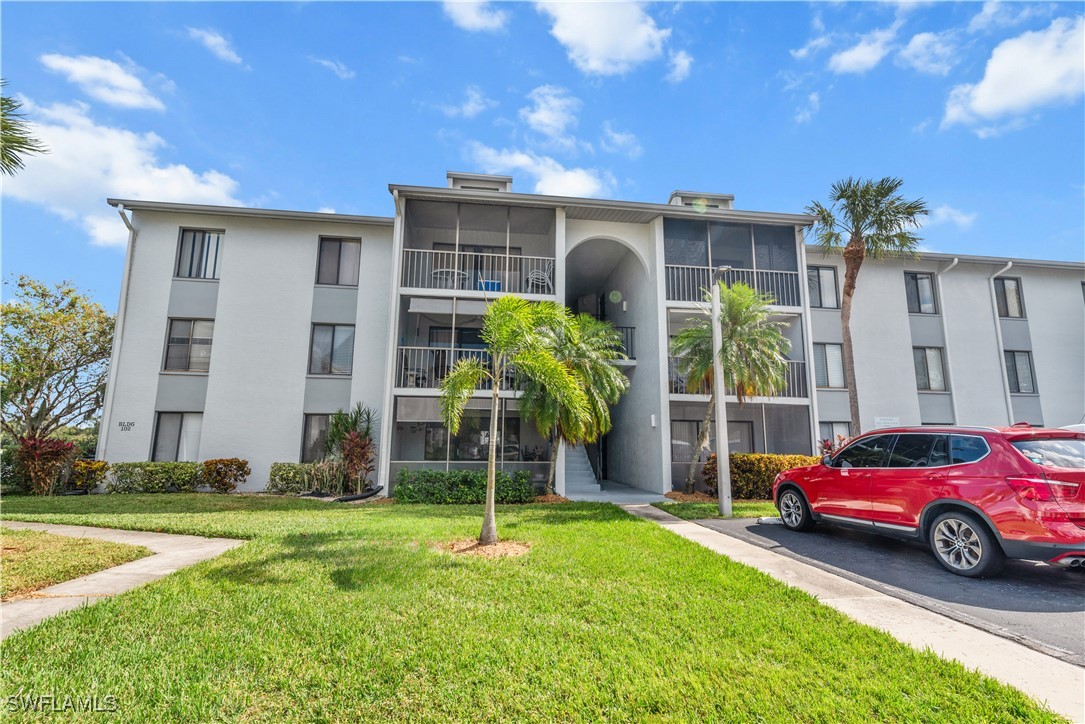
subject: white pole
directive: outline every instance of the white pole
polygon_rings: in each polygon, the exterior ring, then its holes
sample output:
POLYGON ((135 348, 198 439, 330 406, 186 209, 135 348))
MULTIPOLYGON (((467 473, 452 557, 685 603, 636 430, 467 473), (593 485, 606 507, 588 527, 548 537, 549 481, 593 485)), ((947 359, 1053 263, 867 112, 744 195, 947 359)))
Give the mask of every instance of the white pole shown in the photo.
POLYGON ((717 466, 717 485, 720 515, 728 518, 732 516, 731 481, 729 467, 729 444, 727 428, 724 374, 720 357, 722 343, 720 286, 721 282, 713 278, 712 301, 711 311, 712 317, 713 374, 715 396, 716 444, 717 466))

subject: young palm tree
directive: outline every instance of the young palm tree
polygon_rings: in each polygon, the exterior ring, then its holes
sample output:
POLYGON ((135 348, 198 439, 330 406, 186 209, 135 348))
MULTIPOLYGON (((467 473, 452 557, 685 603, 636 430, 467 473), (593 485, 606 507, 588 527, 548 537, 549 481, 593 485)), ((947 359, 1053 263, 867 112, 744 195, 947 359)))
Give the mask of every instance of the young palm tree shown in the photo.
POLYGON ((686 483, 686 492, 694 492, 696 468, 701 452, 708 447, 710 427, 716 394, 723 394, 721 388, 734 389, 740 405, 750 396, 768 396, 784 388, 788 364, 785 356, 790 349, 790 343, 780 330, 784 322, 771 320, 769 307, 774 301, 771 295, 761 294, 743 283, 735 283, 730 289, 720 281, 722 342, 720 358, 725 379, 723 386, 714 384, 713 376, 712 331, 711 313, 707 308, 672 339, 671 354, 678 358, 677 371, 685 376, 688 387, 694 389, 705 386, 710 390, 710 397, 693 455, 686 483))
POLYGON ((832 184, 828 208, 816 200, 806 208, 806 212, 818 218, 813 226, 817 241, 826 253, 842 247, 845 271, 841 302, 841 318, 845 380, 850 399, 851 432, 854 436, 861 431, 850 322, 857 277, 866 256, 877 258, 885 253, 914 254, 920 239, 914 232, 919 226, 922 217, 928 215, 928 207, 922 199, 907 200, 898 192, 904 181, 898 178, 885 177, 879 180, 849 178, 832 184))
POLYGON ((452 434, 456 434, 468 402, 476 389, 486 384, 491 392, 491 405, 485 510, 479 545, 490 545, 498 541, 495 514, 495 490, 499 405, 499 394, 508 380, 510 371, 514 371, 517 378, 544 386, 566 408, 577 426, 583 425, 589 411, 588 399, 570 368, 559 361, 545 343, 548 332, 563 325, 568 312, 554 302, 531 302, 511 296, 503 296, 491 303, 483 316, 482 336, 489 359, 484 361, 476 357, 459 359, 440 385, 440 402, 443 421, 452 434))
POLYGON ((574 316, 570 313, 560 327, 547 331, 544 341, 555 357, 572 372, 586 397, 589 409, 586 418, 577 410, 569 409, 544 385, 531 380, 526 382, 520 405, 522 416, 533 418, 540 435, 553 437, 546 489, 547 494, 553 492, 559 443, 578 444, 593 442, 611 429, 610 405, 616 404, 629 387, 629 379, 613 362, 625 358, 620 335, 609 322, 598 320, 586 313, 574 316))
MULTIPOLYGON (((24 166, 23 156, 30 154, 46 153, 46 147, 31 135, 29 126, 19 111, 21 103, 6 95, 0 95, 0 172, 10 176, 14 174, 24 166)), ((4 80, 0 80, 0 89, 8 83, 4 80)))

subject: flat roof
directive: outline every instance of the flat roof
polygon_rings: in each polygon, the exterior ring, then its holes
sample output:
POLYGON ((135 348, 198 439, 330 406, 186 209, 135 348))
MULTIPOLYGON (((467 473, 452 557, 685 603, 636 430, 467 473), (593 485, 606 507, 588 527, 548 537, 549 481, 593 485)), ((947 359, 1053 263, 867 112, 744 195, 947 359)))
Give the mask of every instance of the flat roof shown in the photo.
POLYGON ((300 220, 387 226, 394 226, 394 218, 317 212, 264 209, 257 208, 178 203, 131 199, 108 198, 107 203, 112 206, 136 210, 191 213, 212 215, 252 217, 277 220, 300 220))
MULTIPOLYGON (((897 260, 907 260, 912 259, 919 260, 952 262, 955 258, 968 263, 978 263, 1002 266, 1011 261, 1014 266, 1006 273, 1011 274, 1013 267, 1042 267, 1066 269, 1085 271, 1085 262, 1032 259, 1008 257, 996 257, 981 255, 974 255, 924 251, 918 252, 914 255, 899 254, 885 255, 885 258, 891 258, 897 260)), ((825 256, 823 249, 819 244, 806 244, 808 255, 808 263, 817 263, 810 260, 814 256, 825 256)), ((827 255, 840 256, 840 250, 831 250, 827 255)))

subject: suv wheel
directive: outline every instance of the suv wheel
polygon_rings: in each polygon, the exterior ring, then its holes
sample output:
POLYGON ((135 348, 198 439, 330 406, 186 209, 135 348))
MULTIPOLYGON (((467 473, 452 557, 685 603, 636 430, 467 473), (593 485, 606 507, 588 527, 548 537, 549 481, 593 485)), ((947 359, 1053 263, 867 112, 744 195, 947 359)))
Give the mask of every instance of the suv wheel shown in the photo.
POLYGON ((951 511, 938 516, 931 525, 928 536, 930 547, 941 564, 952 573, 967 577, 985 577, 997 575, 1003 567, 1005 556, 998 543, 983 524, 974 515, 961 511, 951 511))
POLYGON ((796 489, 788 487, 780 495, 778 501, 778 507, 781 519, 786 528, 796 531, 804 531, 810 529, 814 523, 810 509, 804 498, 796 489))

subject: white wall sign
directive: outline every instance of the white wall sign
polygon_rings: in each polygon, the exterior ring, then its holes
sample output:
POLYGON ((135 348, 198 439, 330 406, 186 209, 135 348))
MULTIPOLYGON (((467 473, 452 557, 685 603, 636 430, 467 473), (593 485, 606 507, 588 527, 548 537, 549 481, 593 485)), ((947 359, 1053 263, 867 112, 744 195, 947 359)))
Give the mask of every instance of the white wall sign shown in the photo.
POLYGON ((875 429, 896 427, 900 425, 900 417, 875 417, 873 426, 875 429))
POLYGON ((133 421, 119 421, 117 424, 119 431, 131 431, 136 423, 133 421))

